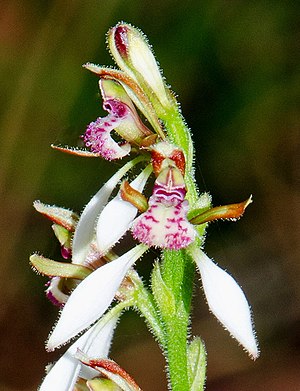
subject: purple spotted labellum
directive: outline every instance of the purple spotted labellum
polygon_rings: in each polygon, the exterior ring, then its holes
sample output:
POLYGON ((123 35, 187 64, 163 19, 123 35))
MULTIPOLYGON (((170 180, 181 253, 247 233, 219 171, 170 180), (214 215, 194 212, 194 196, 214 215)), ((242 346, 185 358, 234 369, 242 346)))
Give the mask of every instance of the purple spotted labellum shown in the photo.
POLYGON ((185 199, 186 191, 184 180, 180 171, 175 165, 172 160, 166 159, 169 165, 163 169, 156 179, 152 195, 149 200, 149 208, 141 216, 137 218, 133 224, 132 231, 134 238, 149 246, 178 250, 186 247, 195 240, 196 232, 192 224, 187 221, 188 201, 185 199))

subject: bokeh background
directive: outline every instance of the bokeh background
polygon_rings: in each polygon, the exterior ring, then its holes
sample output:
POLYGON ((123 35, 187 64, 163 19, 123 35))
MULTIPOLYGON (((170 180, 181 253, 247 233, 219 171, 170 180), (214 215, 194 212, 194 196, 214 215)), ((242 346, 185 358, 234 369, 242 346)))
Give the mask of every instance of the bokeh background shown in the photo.
MULTIPOLYGON (((1 223, 0 272, 0 389, 4 391, 33 390, 37 388, 47 363, 57 358, 62 353, 45 354, 44 343, 58 312, 45 298, 43 292, 46 279, 33 273, 28 265, 28 255, 37 250, 51 258, 58 257, 58 247, 50 228, 50 223, 34 212, 31 201, 38 199, 80 211, 91 196, 118 166, 99 160, 76 158, 51 150, 50 143, 60 142, 76 145, 87 124, 103 113, 99 97, 96 77, 80 67, 87 61, 103 64, 113 64, 105 48, 105 32, 117 22, 123 20, 138 26, 147 34, 166 77, 182 104, 182 111, 193 133, 196 150, 196 173, 200 191, 210 191, 215 205, 241 201, 253 194, 254 202, 239 223, 220 223, 211 225, 208 229, 206 251, 224 268, 229 269, 243 287, 252 306, 262 357, 253 363, 221 327, 207 309, 199 283, 195 284, 193 327, 190 333, 201 335, 205 340, 208 353, 208 374, 207 391, 300 390, 300 321, 299 202, 300 50, 299 7, 292 1, 187 0, 183 1, 105 0, 70 1, 48 0, 2 0, 0 13, 1 59, 0 151, 1 223)), ((118 329, 111 356, 133 375, 144 390, 167 390, 163 359, 138 315, 129 312, 123 317, 118 329)))

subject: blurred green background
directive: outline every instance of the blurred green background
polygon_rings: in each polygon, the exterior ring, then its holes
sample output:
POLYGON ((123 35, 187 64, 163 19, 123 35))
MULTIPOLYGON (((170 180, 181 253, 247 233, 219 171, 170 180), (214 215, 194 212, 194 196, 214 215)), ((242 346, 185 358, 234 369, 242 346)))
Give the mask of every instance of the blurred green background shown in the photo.
MULTIPOLYGON (((35 390, 44 374, 44 365, 60 356, 60 351, 48 355, 44 350, 44 342, 58 313, 45 298, 43 292, 46 279, 33 273, 28 265, 28 255, 37 250, 49 257, 57 257, 58 247, 50 229, 50 223, 33 211, 32 202, 36 199, 80 211, 91 196, 118 166, 99 160, 77 158, 51 150, 50 143, 60 142, 76 145, 87 124, 103 113, 98 93, 97 78, 80 67, 87 61, 103 64, 113 64, 105 48, 105 32, 117 22, 123 20, 141 28, 148 36, 168 82, 177 94, 185 117, 193 133, 196 150, 196 173, 200 191, 210 191, 215 205, 241 201, 253 194, 254 202, 239 223, 217 223, 208 228, 206 252, 232 273, 243 287, 252 306, 262 356, 254 364, 221 327, 207 309, 199 283, 195 287, 193 325, 191 333, 201 335, 205 340, 208 353, 208 391, 300 390, 300 323, 299 202, 300 50, 299 7, 292 1, 193 1, 93 0, 81 1, 3 0, 1 4, 1 106, 0 181, 1 197, 0 370, 0 389, 4 391, 35 390)), ((122 318, 114 343, 111 356, 133 375, 143 390, 166 390, 164 360, 138 315, 129 313, 122 318)))

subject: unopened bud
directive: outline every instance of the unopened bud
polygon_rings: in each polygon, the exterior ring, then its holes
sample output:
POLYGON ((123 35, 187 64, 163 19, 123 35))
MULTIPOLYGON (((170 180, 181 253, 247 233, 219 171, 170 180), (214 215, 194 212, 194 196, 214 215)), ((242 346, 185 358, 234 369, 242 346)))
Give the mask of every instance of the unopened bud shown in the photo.
POLYGON ((170 106, 169 92, 166 87, 156 61, 149 45, 144 35, 139 30, 128 24, 121 23, 109 30, 108 37, 108 41, 109 47, 114 58, 119 67, 137 82, 144 91, 154 106, 159 102, 160 105, 165 108, 170 106))

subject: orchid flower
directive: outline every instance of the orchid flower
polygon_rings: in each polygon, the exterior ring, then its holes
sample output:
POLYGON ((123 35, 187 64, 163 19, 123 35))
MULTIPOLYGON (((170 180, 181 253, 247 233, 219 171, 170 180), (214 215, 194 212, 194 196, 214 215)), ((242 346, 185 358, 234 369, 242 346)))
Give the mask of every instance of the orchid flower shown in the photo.
POLYGON ((98 118, 95 122, 91 122, 88 126, 83 138, 86 145, 93 152, 108 160, 119 159, 129 154, 132 145, 139 145, 144 138, 152 133, 143 123, 139 117, 132 102, 121 85, 114 81, 100 79, 99 84, 103 99, 103 108, 109 112, 108 116, 104 118, 98 118), (110 134, 113 129, 126 140, 125 144, 119 145, 111 138, 110 134))
MULTIPOLYGON (((164 249, 178 250, 182 248, 188 248, 190 253, 197 265, 201 275, 202 283, 209 307, 214 314, 228 331, 237 339, 254 358, 258 356, 258 351, 253 331, 249 305, 242 291, 232 277, 210 261, 208 257, 197 248, 194 243, 197 237, 196 226, 189 222, 187 217, 189 205, 185 198, 186 190, 183 176, 176 163, 183 169, 182 156, 179 158, 169 144, 166 154, 164 145, 156 147, 152 164, 158 174, 153 189, 153 193, 149 200, 149 206, 147 210, 134 220, 137 210, 132 204, 123 200, 119 195, 107 204, 98 218, 97 229, 97 242, 100 253, 104 254, 119 241, 126 231, 131 227, 134 238, 146 246, 139 245, 117 259, 95 271, 89 276, 76 288, 62 312, 59 320, 48 342, 48 348, 52 349, 62 344, 88 326, 105 312, 111 303, 121 282, 130 268, 148 247, 158 247, 164 249), (82 306, 82 310, 77 311, 77 316, 74 320, 75 307, 86 297, 91 297, 88 305, 82 306), (217 296, 214 283, 222 293, 217 296), (104 295, 98 300, 101 291, 106 291, 104 295), (170 159, 172 154, 178 158, 174 160, 170 159), (162 157, 159 151, 164 151, 165 155, 162 157), (105 281, 109 281, 109 285, 103 285, 105 281)), ((216 214, 215 210, 211 209, 212 219, 223 218, 237 218, 243 213, 249 201, 235 208, 230 206, 216 214)), ((142 189, 150 171, 148 166, 146 175, 143 171, 131 185, 137 189, 142 189)), ((201 213, 193 217, 192 221, 201 221, 201 213)), ((202 221, 207 221, 209 213, 207 211, 202 221)))

